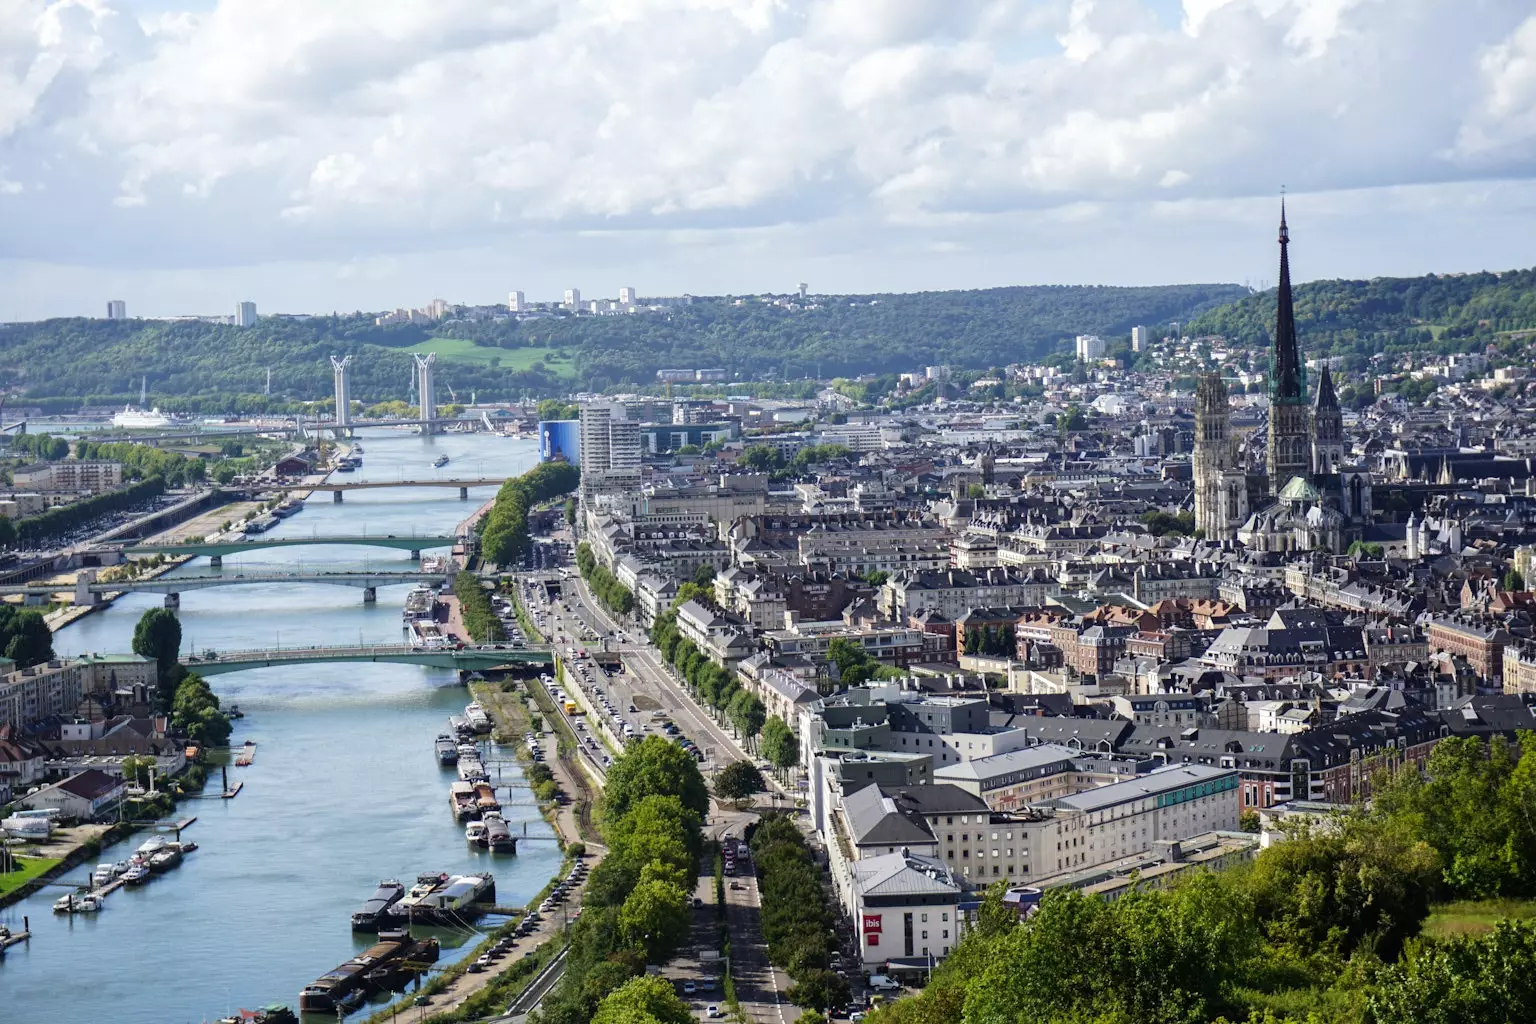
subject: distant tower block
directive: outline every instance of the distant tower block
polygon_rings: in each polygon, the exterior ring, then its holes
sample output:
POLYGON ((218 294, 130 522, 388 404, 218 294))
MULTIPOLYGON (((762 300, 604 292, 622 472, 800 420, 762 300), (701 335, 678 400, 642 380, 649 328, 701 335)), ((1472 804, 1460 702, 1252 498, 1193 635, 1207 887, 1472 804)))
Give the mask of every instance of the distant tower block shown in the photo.
POLYGON ((354 356, 350 355, 339 358, 333 355, 330 360, 333 367, 335 398, 335 422, 337 427, 342 429, 349 428, 351 424, 350 413, 350 390, 349 369, 354 356))
POLYGON ((418 398, 420 409, 421 433, 426 434, 435 433, 435 392, 433 380, 433 369, 436 359, 436 353, 428 353, 424 355, 415 355, 418 380, 418 398))

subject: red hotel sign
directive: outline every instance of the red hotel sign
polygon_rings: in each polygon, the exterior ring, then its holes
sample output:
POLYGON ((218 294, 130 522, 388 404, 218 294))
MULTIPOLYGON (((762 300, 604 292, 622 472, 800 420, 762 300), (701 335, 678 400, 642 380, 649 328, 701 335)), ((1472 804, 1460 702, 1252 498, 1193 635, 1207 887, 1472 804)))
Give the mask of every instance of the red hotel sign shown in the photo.
POLYGON ((862 915, 863 921, 862 930, 867 933, 882 931, 882 915, 874 915, 866 914, 862 915))

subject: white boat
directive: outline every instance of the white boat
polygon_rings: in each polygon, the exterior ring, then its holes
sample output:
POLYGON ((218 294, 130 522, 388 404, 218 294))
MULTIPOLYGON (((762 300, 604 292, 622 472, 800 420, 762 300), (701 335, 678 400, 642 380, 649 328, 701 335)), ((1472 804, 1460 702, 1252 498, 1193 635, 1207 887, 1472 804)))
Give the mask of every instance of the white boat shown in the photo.
POLYGON ((52 822, 48 817, 15 815, 4 819, 0 823, 0 829, 5 835, 24 840, 45 840, 50 837, 53 826, 52 822))
POLYGON ((149 838, 136 851, 139 856, 146 859, 168 847, 171 843, 162 836, 155 835, 149 838))
POLYGON ((123 876, 126 885, 138 885, 143 883, 151 877, 152 872, 146 864, 140 863, 134 863, 128 869, 123 876))
POLYGON ((92 873, 91 880, 93 886, 99 888, 106 885, 112 881, 115 876, 114 866, 110 863, 103 863, 98 865, 92 873))
POLYGON ((466 841, 473 845, 483 847, 487 845, 487 827, 484 822, 476 821, 467 825, 465 831, 466 841))
POLYGON ((73 893, 59 898, 53 906, 54 912, 75 913, 95 913, 101 909, 102 901, 96 896, 88 894, 73 893))
POLYGON ((129 405, 113 416, 112 423, 114 427, 131 428, 152 428, 169 426, 173 422, 170 417, 162 413, 157 407, 147 411, 136 409, 133 405, 129 405))

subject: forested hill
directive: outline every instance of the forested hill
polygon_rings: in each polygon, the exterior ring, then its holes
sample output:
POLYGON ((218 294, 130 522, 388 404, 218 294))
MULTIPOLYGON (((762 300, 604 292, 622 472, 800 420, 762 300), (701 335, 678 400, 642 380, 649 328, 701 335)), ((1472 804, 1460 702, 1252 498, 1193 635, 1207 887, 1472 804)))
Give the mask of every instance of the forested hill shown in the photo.
POLYGON ((788 309, 757 300, 706 299, 667 311, 629 315, 375 327, 369 317, 264 318, 246 330, 197 322, 70 319, 0 326, 0 386, 22 387, 26 399, 68 398, 105 403, 135 395, 141 374, 155 396, 259 396, 271 366, 275 390, 296 399, 323 399, 331 390, 330 354, 354 353, 354 395, 365 402, 405 398, 410 375, 409 347, 439 349, 438 381, 486 399, 654 381, 658 368, 720 367, 739 377, 833 375, 902 371, 934 363, 979 368, 1031 360, 1069 348, 1076 333, 1125 336, 1136 323, 1158 326, 1188 318, 1247 294, 1237 284, 1130 288, 1059 286, 815 298, 815 308, 788 309))
MULTIPOLYGON (((533 321, 517 326, 517 335, 536 345, 575 347, 584 379, 596 387, 653 380, 657 368, 720 367, 743 379, 775 374, 783 378, 898 372, 936 363, 977 369, 1036 359, 1069 348, 1076 334, 1127 335, 1136 324, 1159 325, 1180 321, 1248 293, 1238 285, 1187 285, 1134 288, 1058 286, 815 298, 817 307, 794 311, 751 299, 742 302, 704 301, 663 314, 533 321)), ((503 337, 504 325, 478 325, 476 339, 495 344, 503 337)))
MULTIPOLYGON (((1295 287, 1294 301, 1300 344, 1306 355, 1336 355, 1350 357, 1359 364, 1375 352, 1469 351, 1509 340, 1506 332, 1536 329, 1536 269, 1440 276, 1317 281, 1295 287)), ((1240 345, 1268 346, 1275 317, 1276 293, 1272 289, 1206 312, 1185 325, 1186 335, 1219 334, 1240 345)))

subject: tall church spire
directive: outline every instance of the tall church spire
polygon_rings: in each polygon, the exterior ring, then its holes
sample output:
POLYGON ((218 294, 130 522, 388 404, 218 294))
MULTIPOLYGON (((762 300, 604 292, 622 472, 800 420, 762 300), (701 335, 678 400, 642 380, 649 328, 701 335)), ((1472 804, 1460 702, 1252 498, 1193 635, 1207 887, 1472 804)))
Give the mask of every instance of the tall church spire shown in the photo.
POLYGON ((1270 397, 1272 402, 1291 403, 1303 403, 1306 399, 1305 374, 1299 359, 1288 257, 1288 229, 1285 217, 1284 199, 1282 195, 1281 214, 1279 230, 1280 260, 1276 323, 1271 356, 1270 397))
POLYGON ((1307 475, 1312 467, 1310 427, 1305 371, 1299 355, 1293 307, 1288 257, 1288 231, 1282 198, 1279 238, 1280 250, 1280 273, 1277 297, 1277 312, 1269 375, 1269 414, 1266 463, 1270 494, 1277 495, 1293 477, 1307 475))

